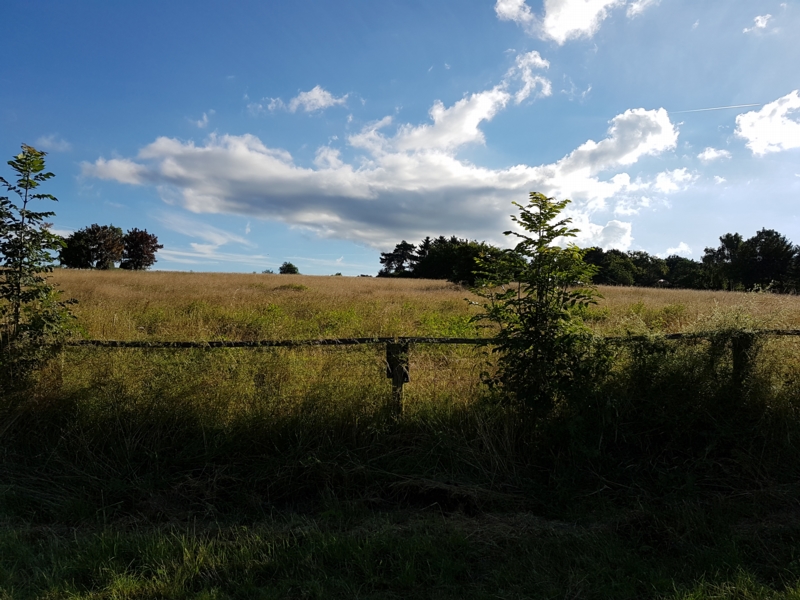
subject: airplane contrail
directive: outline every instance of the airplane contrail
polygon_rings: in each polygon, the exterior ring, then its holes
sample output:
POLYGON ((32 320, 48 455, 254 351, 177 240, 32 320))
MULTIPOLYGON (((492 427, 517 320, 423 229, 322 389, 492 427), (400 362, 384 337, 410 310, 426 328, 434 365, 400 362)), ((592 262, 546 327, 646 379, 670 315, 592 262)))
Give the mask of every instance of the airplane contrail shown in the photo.
POLYGON ((735 105, 718 107, 697 109, 690 110, 676 111, 669 113, 672 114, 692 113, 696 112, 713 111, 720 110, 737 108, 752 107, 763 106, 763 104, 745 104, 741 105, 735 105))

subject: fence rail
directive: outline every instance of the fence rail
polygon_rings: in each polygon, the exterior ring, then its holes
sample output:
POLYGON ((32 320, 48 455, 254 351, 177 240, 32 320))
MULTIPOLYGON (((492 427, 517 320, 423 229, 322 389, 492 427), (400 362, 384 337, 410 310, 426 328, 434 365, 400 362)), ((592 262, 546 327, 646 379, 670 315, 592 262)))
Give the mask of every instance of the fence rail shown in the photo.
MULTIPOLYGON (((69 347, 135 348, 144 349, 204 349, 227 348, 285 348, 370 345, 383 344, 386 348, 386 376, 392 381, 392 406, 397 413, 402 412, 403 385, 409 382, 409 352, 412 344, 494 345, 496 338, 390 337, 367 337, 362 338, 341 338, 298 340, 218 341, 154 341, 138 340, 130 341, 108 340, 73 340, 63 343, 69 347)), ((734 376, 742 383, 750 369, 750 350, 756 336, 800 336, 800 329, 764 329, 759 330, 688 332, 664 334, 657 336, 669 340, 713 339, 727 332, 726 340, 730 338, 734 376)), ((614 343, 624 343, 650 340, 652 336, 634 335, 630 336, 604 336, 605 340, 614 343)))

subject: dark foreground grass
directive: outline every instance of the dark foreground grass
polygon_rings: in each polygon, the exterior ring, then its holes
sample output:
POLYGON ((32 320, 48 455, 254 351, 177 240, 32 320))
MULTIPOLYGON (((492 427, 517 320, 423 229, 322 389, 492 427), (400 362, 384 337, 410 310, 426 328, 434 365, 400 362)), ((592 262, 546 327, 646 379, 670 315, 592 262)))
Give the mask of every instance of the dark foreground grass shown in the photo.
POLYGON ((535 598, 800 598, 800 565, 794 544, 800 531, 800 519, 786 515, 762 514, 758 524, 735 514, 749 511, 743 503, 721 498, 709 505, 685 504, 617 513, 613 518, 581 523, 550 521, 526 512, 470 515, 433 510, 358 510, 352 504, 332 505, 314 515, 282 514, 254 523, 231 525, 189 523, 157 526, 129 525, 84 526, 78 529, 24 526, 0 529, 0 587, 5 598, 535 598))
MULTIPOLYGON (((344 359, 312 350, 305 356, 270 353, 101 353, 83 349, 48 364, 29 389, 3 396, 0 412, 0 595, 17 598, 800 598, 800 371, 796 348, 784 340, 753 345, 746 374, 734 372, 730 356, 731 331, 721 330, 716 341, 676 344, 655 339, 607 350, 608 368, 601 379, 568 391, 548 419, 535 421, 488 390, 454 380, 411 389, 407 413, 397 419, 388 411, 389 389, 376 352, 355 350, 344 359)), ((431 365, 461 364, 459 352, 428 357, 431 365)))

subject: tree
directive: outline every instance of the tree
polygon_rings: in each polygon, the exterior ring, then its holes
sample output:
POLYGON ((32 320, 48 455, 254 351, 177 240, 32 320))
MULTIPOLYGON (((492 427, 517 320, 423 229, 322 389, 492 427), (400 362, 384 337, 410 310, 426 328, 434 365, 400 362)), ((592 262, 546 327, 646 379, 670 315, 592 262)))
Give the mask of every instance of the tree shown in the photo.
POLYGON ((103 270, 113 268, 114 264, 122 260, 125 248, 123 232, 121 228, 110 225, 102 225, 94 224, 86 228, 76 231, 65 240, 66 244, 59 253, 59 258, 62 265, 71 268, 93 268, 103 270))
POLYGON ((379 271, 378 276, 383 277, 395 276, 396 277, 409 277, 412 273, 412 267, 416 259, 415 252, 416 247, 414 245, 402 240, 391 253, 381 253, 379 261, 385 267, 379 271))
POLYGON ((15 173, 16 181, 11 183, 0 176, 0 183, 19 197, 19 202, 13 202, 7 197, 0 197, 0 314, 2 318, 0 363, 12 380, 21 376, 38 361, 43 344, 47 338, 62 333, 70 316, 66 303, 61 301, 58 293, 44 274, 52 271, 52 252, 62 248, 63 243, 60 237, 51 232, 45 220, 55 215, 50 211, 38 212, 31 209, 31 202, 41 200, 57 201, 54 195, 36 192, 39 186, 55 175, 45 171, 45 153, 23 143, 21 152, 7 163, 15 173))
POLYGON ((596 247, 587 249, 584 255, 584 261, 595 266, 598 270, 593 280, 596 284, 630 286, 635 285, 636 271, 636 266, 629 255, 617 249, 606 251, 596 247))
POLYGON ((635 285, 640 286, 650 287, 654 286, 667 275, 669 270, 664 260, 648 253, 644 251, 629 251, 627 254, 635 268, 635 285))
POLYGON ((724 289, 733 290, 743 287, 743 264, 741 257, 744 241, 741 235, 737 233, 733 234, 728 233, 720 237, 720 246, 716 248, 705 248, 704 255, 702 261, 706 268, 710 282, 710 287, 714 289, 724 289))
POLYGON ((157 236, 149 233, 145 230, 140 230, 135 228, 128 231, 123 238, 124 249, 120 268, 131 270, 145 270, 152 266, 156 261, 155 255, 158 250, 163 248, 163 245, 159 244, 157 236))
POLYGON ((434 240, 427 238, 418 246, 424 252, 417 251, 417 256, 411 268, 411 276, 418 278, 439 279, 446 279, 452 282, 473 286, 476 280, 475 272, 477 268, 476 259, 482 255, 488 255, 499 250, 483 242, 471 241, 453 236, 449 238, 442 236, 434 240))
POLYGON ((743 283, 746 289, 752 289, 757 286, 763 289, 771 286, 777 291, 790 291, 794 286, 792 272, 798 250, 787 238, 774 230, 768 229, 762 229, 742 244, 743 274, 743 283))
POLYGON ((279 268, 279 274, 299 274, 299 269, 295 265, 290 262, 284 262, 279 268))
POLYGON ((702 263, 677 255, 670 255, 665 260, 668 270, 666 277, 672 287, 692 289, 702 289, 707 287, 707 279, 705 270, 702 263))
POLYGON ((479 279, 475 292, 484 299, 483 312, 474 318, 478 321, 487 320, 499 326, 495 349, 501 354, 496 375, 487 379, 489 384, 501 386, 509 398, 526 407, 536 418, 548 415, 558 400, 574 383, 582 379, 581 374, 594 363, 586 359, 591 347, 592 336, 575 311, 594 302, 598 295, 591 282, 597 268, 584 262, 585 251, 572 244, 562 247, 555 245, 556 241, 575 236, 578 230, 567 227, 572 219, 555 220, 570 200, 557 201, 540 193, 531 193, 528 206, 513 203, 520 209, 520 215, 511 218, 523 231, 505 231, 504 235, 517 237, 519 241, 514 248, 499 255, 479 258, 479 279))

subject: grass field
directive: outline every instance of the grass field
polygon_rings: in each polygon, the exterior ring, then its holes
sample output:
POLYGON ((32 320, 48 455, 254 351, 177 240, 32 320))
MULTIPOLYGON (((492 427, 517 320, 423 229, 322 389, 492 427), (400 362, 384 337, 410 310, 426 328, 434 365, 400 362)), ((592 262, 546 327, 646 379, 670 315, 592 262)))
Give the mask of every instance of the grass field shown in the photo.
MULTIPOLYGON (((604 298, 583 317, 601 335, 654 333, 651 340, 613 350, 606 375, 566 401, 548 422, 530 422, 481 384, 480 371, 493 368, 488 347, 413 347, 405 412, 398 420, 385 410, 390 396, 381 347, 232 350, 148 350, 73 348, 62 351, 41 370, 32 388, 2 399, 0 420, 0 598, 800 598, 800 342, 773 338, 755 346, 746 381, 734 374, 724 335, 716 342, 668 343, 658 339, 658 332, 800 327, 800 300, 791 296, 601 287, 604 298)), ((52 278, 74 299, 79 335, 90 339, 149 340, 236 340, 390 336, 491 336, 493 331, 474 328, 468 290, 437 281, 271 275, 58 271, 52 278)))

